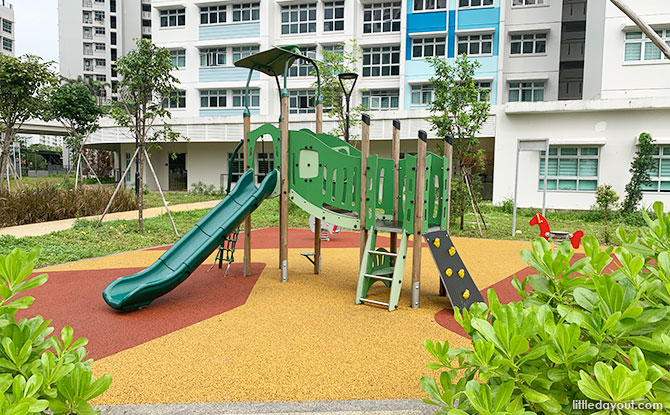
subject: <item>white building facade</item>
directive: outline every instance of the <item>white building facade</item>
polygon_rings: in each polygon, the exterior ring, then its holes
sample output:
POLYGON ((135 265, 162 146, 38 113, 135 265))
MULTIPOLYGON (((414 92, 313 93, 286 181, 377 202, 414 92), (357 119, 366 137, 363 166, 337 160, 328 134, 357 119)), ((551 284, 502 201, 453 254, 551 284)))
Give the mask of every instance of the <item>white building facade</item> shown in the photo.
POLYGON ((13 5, 5 0, 0 0, 0 41, 1 47, 0 52, 7 55, 15 56, 15 22, 13 5))
MULTIPOLYGON (((372 152, 389 157, 392 119, 401 120, 401 153, 415 153, 417 129, 430 130, 427 107, 433 97, 428 81, 432 73, 425 57, 442 56, 449 60, 464 52, 481 63, 476 82, 490 91, 491 115, 480 134, 486 164, 484 193, 497 204, 513 196, 516 144, 522 138, 548 139, 551 145, 547 173, 548 207, 566 209, 588 209, 595 201, 595 187, 610 183, 620 195, 629 178, 628 169, 636 148, 636 136, 649 131, 661 146, 670 143, 670 129, 667 120, 670 103, 670 63, 621 12, 608 2, 579 0, 425 0, 401 1, 351 0, 329 1, 287 0, 152 0, 153 41, 171 51, 182 93, 169 101, 174 128, 191 141, 164 145, 161 151, 152 151, 152 159, 163 188, 185 191, 198 182, 220 186, 227 181, 228 157, 242 136, 242 96, 248 72, 233 65, 236 60, 272 46, 298 45, 304 53, 318 58, 322 51, 348 47, 351 38, 362 48, 357 70, 360 75, 351 105, 366 104, 372 117, 372 152)), ((295 64, 288 80, 291 128, 314 128, 313 75, 306 64, 295 64)), ((277 123, 279 95, 274 79, 256 73, 251 79, 252 128, 266 122, 277 123)), ((540 153, 522 153, 520 161, 519 206, 541 206, 544 168, 540 153)), ((117 152, 117 169, 124 170, 135 148, 128 132, 109 125, 93 135, 92 144, 117 152)), ((670 42, 670 3, 663 0, 636 2, 633 8, 670 42)), ((670 174, 660 147, 658 176, 645 194, 645 202, 667 198, 664 172, 670 174)), ((272 166, 270 143, 259 149, 254 166, 261 176, 272 166)), ((325 119, 324 131, 334 128, 334 121, 325 119)), ((124 179, 131 185, 135 166, 124 179)), ((440 139, 433 136, 430 145, 434 149, 440 139)))
POLYGON ((151 38, 151 0, 58 0, 59 47, 60 75, 73 79, 81 76, 87 79, 108 83, 113 90, 118 79, 116 71, 116 60, 135 46, 135 40, 139 38, 151 38))

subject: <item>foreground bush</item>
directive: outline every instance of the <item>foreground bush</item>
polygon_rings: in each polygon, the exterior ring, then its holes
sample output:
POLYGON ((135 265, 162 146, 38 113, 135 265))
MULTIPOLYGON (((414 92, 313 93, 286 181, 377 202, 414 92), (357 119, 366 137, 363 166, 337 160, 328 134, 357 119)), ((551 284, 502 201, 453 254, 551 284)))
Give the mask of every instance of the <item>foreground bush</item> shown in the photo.
POLYGON ((29 296, 19 297, 22 292, 43 285, 49 277, 43 274, 30 278, 40 251, 34 249, 29 253, 16 249, 5 257, 0 255, 0 414, 23 415, 41 413, 90 415, 98 413, 87 402, 104 392, 111 385, 111 377, 105 375, 94 381, 90 367, 91 360, 86 360, 86 338, 74 340, 72 327, 65 326, 59 336, 51 336, 54 328, 50 326, 51 320, 45 320, 40 316, 16 320, 15 315, 18 310, 29 308, 35 299, 29 296))
POLYGON ((455 318, 472 339, 471 348, 451 349, 448 343, 425 341, 426 348, 438 361, 426 365, 437 372, 435 377, 423 377, 420 384, 430 398, 424 401, 441 407, 438 413, 453 415, 477 414, 484 415, 578 414, 585 413, 608 414, 666 414, 670 405, 670 217, 663 215, 663 205, 658 202, 653 207, 658 219, 652 220, 644 213, 647 226, 640 234, 628 234, 620 228, 616 234, 622 246, 614 253, 620 264, 615 264, 611 257, 613 247, 602 252, 597 240, 592 236, 584 239, 585 258, 570 264, 574 252, 567 242, 554 249, 542 238, 532 243, 532 250, 521 251, 522 259, 538 273, 521 282, 515 278, 513 283, 523 301, 502 305, 493 289, 488 292, 489 304, 474 304, 469 311, 455 311, 455 318), (618 411, 573 409, 573 402, 581 400, 626 403, 636 401, 663 405, 666 409, 622 409, 618 411))
MULTIPOLYGON (((0 189, 0 227, 4 227, 101 214, 104 210, 114 189, 97 186, 82 186, 76 190, 63 188, 56 184, 43 183, 35 186, 22 189, 15 189, 9 194, 6 189, 0 189)), ((110 208, 110 212, 133 210, 137 208, 136 199, 132 192, 125 190, 120 190, 110 208)))

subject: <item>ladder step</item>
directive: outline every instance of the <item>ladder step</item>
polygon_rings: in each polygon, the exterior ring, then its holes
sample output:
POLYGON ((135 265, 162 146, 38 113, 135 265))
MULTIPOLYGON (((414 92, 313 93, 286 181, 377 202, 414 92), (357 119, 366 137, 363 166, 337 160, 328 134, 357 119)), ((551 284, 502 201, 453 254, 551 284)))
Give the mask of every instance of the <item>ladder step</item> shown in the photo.
POLYGON ((382 302, 380 301, 372 300, 364 298, 360 298, 360 302, 361 301, 374 304, 388 307, 389 305, 389 303, 382 302))
POLYGON ((390 281, 394 280, 391 278, 393 277, 379 276, 381 275, 368 274, 364 274, 365 277, 381 280, 390 281))
POLYGON ((399 255, 396 253, 383 251, 369 250, 368 252, 372 254, 382 255, 385 256, 396 257, 399 255))

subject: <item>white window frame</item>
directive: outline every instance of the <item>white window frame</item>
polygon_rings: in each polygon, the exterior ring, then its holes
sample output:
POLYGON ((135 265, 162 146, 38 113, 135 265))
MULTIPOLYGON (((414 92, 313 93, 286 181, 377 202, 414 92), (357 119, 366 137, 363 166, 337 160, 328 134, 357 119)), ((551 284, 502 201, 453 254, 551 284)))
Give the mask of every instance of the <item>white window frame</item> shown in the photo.
POLYGON ((386 33, 399 32, 401 27, 401 21, 402 15, 401 8, 402 2, 386 2, 382 3, 364 4, 363 27, 363 34, 386 33))
POLYGON ((670 165, 670 146, 666 145, 656 145, 657 153, 653 155, 653 157, 656 163, 656 168, 651 170, 649 173, 650 177, 649 186, 641 185, 641 189, 643 192, 654 193, 665 193, 670 192, 670 176, 661 176, 661 165, 666 164, 670 165), (667 183, 669 189, 665 190, 661 187, 663 183, 667 183), (652 184, 656 188, 654 189, 649 188, 652 184), (665 150, 667 150, 667 155, 665 151, 665 150))
POLYGON ((106 82, 106 75, 100 74, 96 74, 95 77, 96 81, 102 82, 106 82))
POLYGON ((362 77, 369 77, 398 76, 400 69, 400 45, 387 45, 389 46, 371 47, 363 48, 363 67, 362 77), (374 64, 375 56, 379 54, 379 62, 374 64), (388 62, 384 64, 384 57, 388 54, 388 62), (384 74, 384 69, 388 68, 388 74, 384 74), (378 74, 374 74, 374 69, 378 69, 378 74), (393 62, 395 57, 398 62, 393 62), (368 63, 366 64, 366 58, 367 56, 368 63))
POLYGON ((106 31, 105 27, 96 27, 98 26, 94 27, 94 35, 97 36, 104 36, 106 35, 106 31))
MULTIPOLYGON (((231 92, 231 102, 233 108, 244 108, 244 98, 246 93, 246 89, 232 89, 231 92)), ((260 108, 260 88, 249 88, 249 95, 250 99, 249 106, 250 109, 256 108, 260 108)))
MULTIPOLYGON (((302 59, 298 59, 289 69, 287 76, 290 77, 304 77, 315 76, 315 71, 313 65, 309 61, 302 59)), ((300 50, 303 55, 316 60, 316 46, 300 46, 300 50)))
POLYGON ((212 6, 200 6, 200 25, 206 26, 207 25, 212 25, 225 23, 227 20, 227 5, 216 5, 212 6), (207 20, 204 23, 203 20, 207 20))
POLYGON ((103 11, 95 10, 93 16, 93 20, 100 23, 104 23, 105 19, 105 12, 103 11))
POLYGON ((95 61, 95 66, 98 67, 106 67, 106 60, 101 58, 96 58, 95 61))
POLYGON ((304 89, 300 90, 289 90, 289 113, 294 114, 298 114, 315 113, 315 91, 310 89, 304 89))
POLYGON ((163 102, 163 108, 170 109, 186 109, 186 90, 177 90, 176 94, 172 94, 165 98, 163 102))
POLYGON ((4 38, 3 36, 2 41, 2 46, 3 50, 11 52, 13 51, 13 40, 8 38, 4 38))
POLYGON ((512 34, 510 37, 510 56, 528 56, 532 55, 541 56, 547 54, 547 41, 548 35, 545 31, 541 33, 522 33, 512 34), (526 45, 531 45, 531 51, 526 51, 526 45), (518 52, 513 51, 516 44, 519 47, 518 52), (543 51, 538 51, 539 45, 543 45, 543 51))
POLYGON ((161 28, 182 27, 186 26, 186 17, 185 8, 176 8, 170 9, 160 10, 159 19, 161 28), (172 21, 174 18, 174 22, 172 21))
POLYGON ((208 90, 200 90, 200 108, 205 109, 215 108, 213 109, 221 108, 227 108, 227 90, 223 89, 210 89, 208 90), (215 105, 211 105, 212 103, 212 98, 214 98, 216 103, 215 105), (203 98, 205 98, 207 104, 203 106, 203 98), (223 105, 221 105, 221 98, 223 101, 223 105))
POLYGON ((98 52, 101 52, 106 50, 106 44, 104 43, 96 42, 94 45, 94 50, 98 52))
POLYGON ((317 3, 310 3, 306 4, 299 4, 283 5, 281 9, 281 35, 293 35, 307 33, 315 33, 317 26, 317 3), (296 31, 291 30, 295 26, 296 31))
POLYGON ((176 49, 174 50, 170 50, 170 54, 172 59, 172 62, 175 67, 179 69, 182 69, 186 67, 186 53, 185 49, 176 49), (180 61, 184 62, 182 63, 184 64, 180 65, 180 61))
POLYGON ((227 48, 223 47, 224 48, 205 48, 199 49, 200 63, 200 67, 203 68, 217 67, 226 66, 227 58, 227 48))
POLYGON ((475 85, 478 89, 478 100, 482 102, 490 102, 491 98, 492 88, 492 80, 475 80, 475 85))
POLYGON ((5 19, 2 19, 2 28, 4 32, 9 33, 11 34, 13 29, 13 22, 9 20, 5 19))
POLYGON ((234 63, 238 60, 242 59, 258 52, 260 47, 256 45, 250 45, 248 46, 238 46, 232 47, 232 62, 234 63))
POLYGON ((233 18, 232 22, 239 22, 260 21, 260 2, 255 2, 253 3, 249 3, 233 4, 232 7, 233 10, 232 13, 233 18))
POLYGON ((549 0, 512 0, 512 7, 515 8, 530 7, 547 6, 549 2, 549 0))
MULTIPOLYGON (((590 145, 580 145, 578 146, 550 146, 549 151, 549 169, 553 171, 552 164, 552 160, 555 160, 555 174, 547 174, 547 191, 580 192, 595 192, 599 182, 601 147, 590 145), (576 176, 560 175, 560 169, 561 160, 574 160, 577 159, 576 176), (596 160, 597 172, 595 176, 580 175, 580 164, 586 160, 596 160), (584 189, 580 189, 580 182, 591 182, 596 181, 594 188, 584 189), (561 188, 561 182, 575 181, 575 189, 561 188), (585 149, 592 150, 597 150, 597 155, 582 154, 585 149), (563 154, 564 150, 570 149, 577 149, 577 154, 563 154), (550 188, 550 182, 555 182, 555 188, 550 188)), ((542 191, 544 184, 544 167, 545 151, 539 152, 538 190, 542 191)))
POLYGON ((458 8, 461 9, 487 8, 493 7, 493 0, 458 0, 458 8), (466 3, 468 4, 463 4, 466 3))
POLYGON ((335 32, 344 31, 345 27, 345 4, 344 0, 339 0, 337 1, 332 1, 324 2, 324 32, 335 32), (327 14, 330 12, 331 16, 327 18, 327 14), (341 16, 338 17, 338 12, 341 12, 341 16), (338 28, 338 23, 342 26, 338 28), (330 28, 328 28, 328 24, 330 24, 330 28))
POLYGON ((323 52, 333 53, 338 55, 343 56, 344 52, 344 44, 339 43, 341 44, 324 45, 322 48, 322 55, 323 57, 323 52))
POLYGON ((431 104, 433 100, 434 94, 434 90, 431 84, 417 84, 411 85, 410 100, 410 106, 427 106, 431 104), (418 102, 415 102, 415 98, 419 97, 418 98, 418 102), (427 95, 429 97, 427 101, 426 99, 427 95))
POLYGON ((413 11, 416 12, 429 11, 446 10, 448 5, 448 0, 413 0, 413 11))
POLYGON ((526 81, 508 81, 508 102, 543 102, 544 100, 546 88, 546 81, 528 80, 526 81), (525 90, 530 90, 532 99, 530 101, 526 101, 522 100, 523 94, 525 90), (512 90, 518 90, 518 100, 511 100, 510 98, 512 90), (541 90, 542 92, 542 100, 535 100, 536 93, 541 90), (519 86, 513 86, 517 84, 519 86))
POLYGON ((420 37, 413 37, 411 40, 412 59, 424 59, 428 57, 440 56, 444 57, 447 53, 447 35, 442 36, 420 37), (437 53, 438 47, 442 47, 442 53, 437 53), (429 50, 433 51, 429 54, 425 52, 429 50), (420 53, 417 55, 416 53, 418 49, 420 53))
POLYGON ((457 35, 456 54, 459 56, 463 54, 460 50, 461 45, 466 45, 468 52, 465 53, 470 57, 481 56, 493 56, 493 43, 494 33, 490 33, 472 34, 465 33, 457 35), (478 44, 478 53, 470 53, 474 44, 478 44), (490 52, 484 53, 482 52, 485 44, 489 44, 490 52))
POLYGON ((399 102, 400 96, 399 89, 375 89, 362 92, 362 104, 371 111, 380 111, 399 110, 399 102), (393 104, 395 101, 395 107, 393 104))
MULTIPOLYGON (((635 31, 630 31, 624 33, 624 44, 623 46, 624 52, 623 63, 637 63, 660 62, 669 60, 660 50, 643 32, 635 31), (628 45, 639 45, 639 59, 626 60, 628 45), (648 49, 658 57, 646 59, 646 56, 648 49), (629 38, 629 35, 639 35, 639 38, 629 38)), ((670 46, 670 29, 664 30, 656 30, 660 37, 670 46)))

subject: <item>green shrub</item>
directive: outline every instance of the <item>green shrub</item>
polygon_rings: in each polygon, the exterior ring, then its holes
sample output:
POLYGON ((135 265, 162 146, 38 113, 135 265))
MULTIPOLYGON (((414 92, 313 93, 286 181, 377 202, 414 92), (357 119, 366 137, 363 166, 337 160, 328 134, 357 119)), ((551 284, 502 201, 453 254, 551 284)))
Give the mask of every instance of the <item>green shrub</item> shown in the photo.
POLYGON ((506 198, 508 199, 503 200, 501 208, 502 212, 506 214, 513 214, 514 202, 515 201, 511 198, 506 198))
POLYGON ((58 415, 73 414, 86 415, 99 413, 87 402, 108 389, 112 380, 107 374, 93 381, 90 365, 92 360, 86 360, 86 338, 74 339, 72 327, 65 326, 58 337, 51 335, 54 330, 50 325, 51 320, 45 320, 40 316, 16 320, 15 315, 18 310, 29 308, 35 298, 28 296, 18 297, 22 292, 43 285, 48 279, 46 273, 30 278, 39 254, 39 249, 34 249, 29 253, 16 249, 6 256, 0 256, 0 414, 24 415, 49 412, 58 415))
POLYGON ((612 211, 617 209, 617 201, 619 200, 619 196, 610 184, 604 184, 597 187, 596 192, 596 202, 595 209, 601 213, 604 223, 603 238, 604 244, 610 244, 612 241, 612 237, 610 233, 608 221, 612 216, 613 212, 612 211))
MULTIPOLYGON (((627 234, 621 227, 615 232, 621 246, 614 253, 620 263, 611 272, 613 247, 602 250, 596 238, 589 236, 582 241, 586 257, 570 264, 574 253, 568 241, 555 249, 546 241, 540 238, 520 254, 522 259, 537 272, 520 282, 514 277, 513 284, 523 301, 501 305, 493 289, 488 292, 489 304, 476 303, 467 311, 455 310, 455 318, 471 338, 472 348, 451 349, 448 343, 425 341, 426 350, 438 361, 426 365, 437 374, 421 378, 421 386, 430 398, 424 400, 441 408, 438 413, 452 415, 479 414, 484 415, 577 414, 586 413, 571 407, 575 399, 619 403, 642 400, 670 407, 670 217, 663 215, 663 204, 654 204, 657 220, 643 213, 647 225, 639 238, 637 233, 627 234)), ((596 413, 659 414, 666 412, 623 410, 619 412, 600 411, 596 413)))
MULTIPOLYGON (((81 186, 76 191, 72 188, 65 188, 56 184, 42 183, 34 186, 14 190, 10 193, 5 189, 0 189, 0 227, 12 226, 101 214, 104 210, 113 192, 112 188, 96 186, 81 186)), ((135 196, 131 191, 120 190, 117 194, 109 212, 133 210, 137 208, 135 196)))
POLYGON ((199 195, 221 196, 225 195, 225 189, 222 187, 217 188, 216 186, 212 185, 208 185, 200 181, 193 184, 192 185, 191 193, 199 195))

